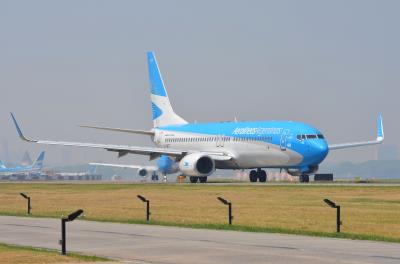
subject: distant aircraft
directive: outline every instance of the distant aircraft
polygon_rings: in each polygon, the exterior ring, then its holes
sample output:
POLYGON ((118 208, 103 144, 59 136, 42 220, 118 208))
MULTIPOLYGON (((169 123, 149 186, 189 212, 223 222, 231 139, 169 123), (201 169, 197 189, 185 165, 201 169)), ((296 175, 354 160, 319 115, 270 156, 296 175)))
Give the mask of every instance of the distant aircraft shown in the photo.
POLYGON ((92 176, 97 174, 97 166, 91 166, 93 165, 89 166, 88 170, 87 170, 83 172, 59 172, 53 173, 58 177, 65 177, 63 178, 70 177, 76 177, 73 179, 80 179, 77 177, 87 177, 92 176))
POLYGON ((179 164, 169 157, 165 155, 161 155, 159 159, 157 161, 156 166, 152 166, 132 165, 114 164, 106 163, 89 163, 90 165, 101 166, 111 167, 126 168, 137 169, 137 171, 138 175, 142 177, 146 177, 153 174, 154 172, 157 173, 161 173, 164 177, 164 181, 168 180, 167 179, 167 174, 173 174, 179 172, 179 164))
MULTIPOLYGON (((99 129, 145 135, 150 136, 157 147, 146 147, 55 141, 29 139, 24 136, 16 120, 12 114, 12 118, 21 139, 40 144, 100 148, 115 152, 121 157, 129 153, 134 154, 147 155, 152 159, 165 155, 177 162, 181 173, 190 177, 190 181, 194 183, 200 180, 206 182, 208 176, 212 175, 216 169, 251 169, 249 176, 251 182, 265 182, 267 178, 265 168, 276 168, 284 169, 293 176, 299 176, 300 182, 309 182, 309 176, 317 172, 319 165, 326 157, 329 151, 340 149, 370 145, 380 144, 384 138, 382 123, 382 118, 379 114, 377 122, 377 139, 370 141, 328 145, 327 141, 319 130, 307 124, 290 121, 221 122, 211 123, 189 123, 174 112, 169 99, 153 52, 147 52, 149 76, 151 89, 151 103, 153 119, 153 130, 138 130, 93 126, 85 126, 99 129)), ((189 92, 186 87, 185 93, 189 92)))
POLYGON ((44 150, 39 155, 35 162, 30 165, 24 166, 20 166, 9 168, 6 167, 3 162, 0 161, 0 174, 9 174, 28 173, 40 173, 43 167, 43 162, 45 154, 44 150))
POLYGON ((32 164, 32 159, 31 159, 29 154, 28 151, 25 151, 24 155, 21 162, 21 166, 27 166, 31 164, 32 164))

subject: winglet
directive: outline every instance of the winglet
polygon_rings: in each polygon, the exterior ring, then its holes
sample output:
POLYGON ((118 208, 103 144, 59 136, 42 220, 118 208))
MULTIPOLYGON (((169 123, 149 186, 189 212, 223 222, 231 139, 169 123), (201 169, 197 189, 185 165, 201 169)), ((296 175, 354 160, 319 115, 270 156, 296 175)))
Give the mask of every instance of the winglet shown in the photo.
POLYGON ((378 116, 377 123, 377 140, 378 142, 382 142, 384 140, 384 136, 383 125, 382 115, 381 114, 378 116))
POLYGON ((14 124, 18 133, 20 138, 25 141, 32 142, 37 142, 34 140, 32 140, 25 137, 22 132, 13 114, 14 113, 10 113, 14 124))

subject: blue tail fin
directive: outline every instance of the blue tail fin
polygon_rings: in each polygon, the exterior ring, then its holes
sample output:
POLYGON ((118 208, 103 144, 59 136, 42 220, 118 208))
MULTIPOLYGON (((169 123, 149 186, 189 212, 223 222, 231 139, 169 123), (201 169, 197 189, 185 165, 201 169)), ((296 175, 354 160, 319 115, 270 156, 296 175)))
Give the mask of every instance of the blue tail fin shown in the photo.
POLYGON ((148 66, 151 94, 152 111, 153 119, 153 123, 154 127, 160 127, 170 125, 185 124, 188 123, 174 112, 170 103, 167 92, 165 88, 163 80, 155 57, 154 52, 147 52, 147 56, 148 66))
POLYGON ((6 168, 5 164, 1 161, 0 162, 0 168, 5 169, 6 168))
POLYGON ((42 151, 39 155, 37 159, 34 163, 33 166, 35 168, 42 168, 43 166, 43 162, 45 155, 45 151, 42 151))

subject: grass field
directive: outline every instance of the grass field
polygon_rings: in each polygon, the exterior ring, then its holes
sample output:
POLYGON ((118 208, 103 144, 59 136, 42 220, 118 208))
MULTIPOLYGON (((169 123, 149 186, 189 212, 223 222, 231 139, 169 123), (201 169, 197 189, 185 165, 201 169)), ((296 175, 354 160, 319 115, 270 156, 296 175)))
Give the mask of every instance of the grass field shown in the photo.
POLYGON ((47 249, 40 249, 28 247, 22 247, 3 244, 0 243, 0 264, 27 264, 60 263, 84 263, 100 261, 107 261, 106 259, 102 258, 72 254, 68 254, 68 256, 60 256, 59 252, 46 250, 47 249))
POLYGON ((297 184, 280 186, 256 185, 219 185, 161 184, 65 184, 1 183, 0 188, 0 215, 26 215, 26 200, 19 196, 19 192, 25 192, 32 197, 32 215, 42 217, 60 217, 80 208, 84 209, 85 219, 105 221, 141 223, 145 216, 144 204, 135 197, 140 194, 151 200, 151 221, 158 224, 191 226, 202 228, 221 228, 230 229, 226 226, 227 218, 227 208, 217 200, 217 195, 233 201, 234 229, 254 231, 277 232, 335 236, 336 210, 328 207, 322 200, 328 198, 340 204, 342 208, 343 237, 400 242, 400 186, 330 186, 302 185, 297 184))

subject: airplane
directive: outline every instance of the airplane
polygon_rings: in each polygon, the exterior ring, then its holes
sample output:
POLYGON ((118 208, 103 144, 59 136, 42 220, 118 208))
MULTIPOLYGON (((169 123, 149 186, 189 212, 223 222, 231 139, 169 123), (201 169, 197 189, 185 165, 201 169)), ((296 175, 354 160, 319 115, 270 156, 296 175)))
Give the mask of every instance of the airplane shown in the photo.
POLYGON ((29 173, 40 173, 43 167, 43 162, 45 154, 43 150, 39 155, 35 162, 34 162, 30 165, 24 166, 20 166, 9 168, 6 167, 3 162, 0 161, 0 174, 8 174, 29 173))
POLYGON ((179 172, 179 168, 178 163, 169 157, 165 155, 161 155, 158 159, 155 166, 130 165, 117 164, 103 163, 89 163, 89 165, 100 166, 110 167, 125 168, 137 169, 137 172, 140 177, 146 177, 149 175, 155 175, 153 174, 159 172, 164 176, 164 180, 166 183, 167 179, 167 174, 173 174, 179 172))
POLYGON ((21 166, 27 166, 31 164, 32 162, 32 161, 28 152, 29 151, 25 151, 24 155, 21 162, 21 166))
POLYGON ((118 157, 130 154, 148 155, 151 161, 163 155, 170 157, 177 163, 180 171, 183 175, 190 177, 190 182, 195 183, 199 181, 206 182, 208 176, 212 175, 216 169, 226 169, 235 170, 250 169, 249 178, 251 182, 263 182, 267 180, 266 168, 274 168, 283 169, 293 176, 298 176, 300 182, 309 182, 309 176, 317 172, 320 164, 327 156, 330 151, 355 147, 379 144, 384 140, 384 135, 381 114, 377 120, 377 136, 375 140, 340 144, 329 144, 321 132, 316 128, 307 124, 291 121, 264 121, 242 122, 237 121, 205 123, 189 123, 173 111, 154 53, 148 51, 147 56, 150 85, 153 128, 149 130, 139 130, 94 126, 84 126, 91 128, 150 136, 156 147, 148 147, 74 142, 54 141, 27 138, 23 134, 13 114, 11 113, 12 120, 21 139, 30 142, 39 144, 99 148, 118 153, 118 157))
POLYGON ((57 172, 53 173, 56 177, 57 179, 64 180, 68 179, 69 180, 82 180, 80 179, 86 180, 84 179, 88 180, 92 177, 96 175, 97 175, 97 166, 93 166, 91 165, 86 171, 82 172, 57 172))

